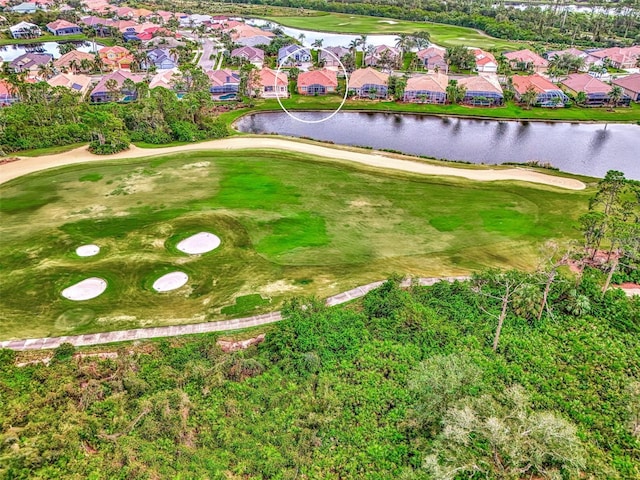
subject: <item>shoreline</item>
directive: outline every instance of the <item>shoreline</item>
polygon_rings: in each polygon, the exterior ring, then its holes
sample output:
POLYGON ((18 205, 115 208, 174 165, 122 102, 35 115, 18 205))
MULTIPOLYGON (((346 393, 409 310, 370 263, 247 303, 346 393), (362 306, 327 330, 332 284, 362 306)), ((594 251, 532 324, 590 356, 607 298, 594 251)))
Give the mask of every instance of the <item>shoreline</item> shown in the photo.
MULTIPOLYGON (((346 105, 337 112, 396 114, 419 116, 447 117, 455 119, 484 120, 500 122, 526 122, 549 123, 586 124, 596 124, 605 125, 614 123, 619 124, 639 125, 640 118, 631 120, 622 120, 616 119, 607 121, 597 120, 566 119, 554 118, 550 119, 534 118, 501 117, 478 114, 466 114, 431 112, 419 112, 408 110, 353 108, 347 108, 348 103, 344 103, 346 105)), ((255 108, 255 107, 242 113, 232 121, 231 126, 241 118, 247 115, 259 113, 269 113, 283 111, 280 107, 273 107, 255 108)), ((325 112, 330 112, 336 109, 332 107, 322 108, 297 108, 288 106, 287 109, 302 113, 325 112)), ((395 103, 398 105, 404 105, 404 103, 395 103)))
POLYGON ((474 181, 521 181, 577 191, 586 189, 586 184, 574 178, 557 176, 523 168, 465 168, 436 165, 421 161, 419 157, 404 155, 390 154, 386 152, 350 147, 346 149, 337 148, 333 145, 296 141, 290 138, 265 136, 261 137, 237 136, 180 146, 146 149, 131 145, 129 149, 112 155, 96 155, 88 151, 88 147, 84 146, 62 153, 37 157, 19 157, 19 161, 7 163, 0 167, 0 185, 28 174, 57 167, 90 162, 140 158, 209 150, 229 151, 233 150, 262 149, 283 150, 341 161, 345 161, 382 169, 399 171, 421 175, 459 177, 474 181))

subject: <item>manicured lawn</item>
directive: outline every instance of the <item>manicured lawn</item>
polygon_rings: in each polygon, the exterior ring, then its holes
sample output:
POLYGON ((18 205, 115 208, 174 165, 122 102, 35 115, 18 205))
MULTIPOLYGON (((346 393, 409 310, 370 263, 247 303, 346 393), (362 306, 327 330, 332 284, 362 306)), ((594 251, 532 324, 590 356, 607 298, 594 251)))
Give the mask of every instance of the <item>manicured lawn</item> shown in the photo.
POLYGON ((445 47, 457 45, 473 46, 486 49, 495 47, 506 50, 523 48, 525 44, 491 37, 479 31, 469 28, 429 22, 415 22, 375 17, 333 13, 319 13, 315 16, 270 16, 268 19, 289 27, 302 29, 340 33, 361 34, 383 34, 412 33, 418 31, 429 31, 432 42, 445 47))
POLYGON ((31 44, 47 42, 53 42, 76 41, 87 40, 87 36, 84 34, 69 35, 63 36, 57 36, 48 34, 32 39, 12 39, 4 38, 0 39, 0 46, 4 45, 23 44, 31 44))
POLYGON ((457 179, 384 173, 286 152, 257 151, 207 152, 70 166, 19 178, 0 187, 0 338, 49 336, 218 319, 244 311, 256 313, 277 309, 286 297, 311 294, 323 297, 396 273, 415 275, 434 275, 464 273, 489 266, 535 268, 539 245, 549 238, 570 239, 578 236, 574 221, 587 207, 589 191, 570 192, 512 182, 481 183, 457 179), (105 278, 109 285, 102 297, 82 302, 71 302, 59 296, 62 289, 92 275, 105 278), (179 241, 202 230, 220 235, 223 244, 212 252, 191 258, 174 248, 179 241), (182 270, 190 276, 187 286, 172 293, 158 294, 150 288, 156 278, 173 270, 182 270), (87 243, 97 243, 102 251, 94 257, 77 258, 74 248, 87 243))
MULTIPOLYGON (((554 109, 548 108, 534 108, 527 110, 511 102, 501 107, 492 108, 472 107, 461 105, 436 105, 405 103, 386 101, 348 100, 343 107, 344 110, 365 110, 449 115, 470 116, 486 118, 546 120, 612 122, 640 122, 640 104, 634 104, 627 108, 618 108, 612 112, 607 108, 587 108, 575 107, 554 109)), ((294 95, 289 99, 285 99, 281 102, 287 109, 300 110, 308 109, 312 110, 333 109, 337 108, 341 100, 340 96, 324 96, 314 97, 294 95)), ((259 110, 276 110, 280 108, 276 100, 258 101, 255 108, 259 110)))

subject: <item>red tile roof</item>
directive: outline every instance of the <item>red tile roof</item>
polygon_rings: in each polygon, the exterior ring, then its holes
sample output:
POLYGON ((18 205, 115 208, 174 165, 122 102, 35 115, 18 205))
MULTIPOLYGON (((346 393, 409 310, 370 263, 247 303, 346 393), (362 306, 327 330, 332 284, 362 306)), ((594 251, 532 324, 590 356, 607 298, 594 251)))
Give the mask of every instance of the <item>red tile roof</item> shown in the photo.
POLYGON ((575 92, 584 92, 588 94, 599 93, 607 93, 611 90, 611 86, 592 76, 586 73, 575 73, 570 75, 566 79, 561 82, 565 86, 575 92))
POLYGON ((512 78, 513 85, 515 89, 519 94, 524 94, 531 86, 537 93, 541 93, 549 91, 559 90, 559 87, 554 84, 544 77, 538 74, 537 74, 527 76, 523 75, 513 75, 512 78))
POLYGON ((337 74, 335 71, 327 70, 315 70, 313 71, 303 72, 299 74, 297 83, 299 88, 302 87, 307 87, 315 84, 327 87, 337 87, 338 83, 337 78, 337 74))
POLYGON ((640 73, 637 73, 613 80, 612 83, 622 87, 633 92, 640 92, 640 73))
POLYGON ((539 55, 535 53, 528 49, 524 49, 522 50, 505 53, 504 56, 511 61, 529 63, 533 64, 536 67, 544 67, 548 66, 548 61, 539 55))
POLYGON ((51 29, 52 30, 57 30, 63 28, 74 28, 72 27, 80 28, 75 24, 62 19, 58 19, 57 21, 51 22, 47 24, 47 28, 51 29))
POLYGON ((349 88, 362 88, 365 84, 378 85, 387 85, 389 75, 380 72, 370 67, 366 68, 360 69, 354 71, 349 78, 349 88))
POLYGON ((446 92, 446 88, 448 84, 448 79, 447 75, 437 73, 439 74, 427 75, 418 75, 407 80, 405 91, 436 91, 444 93, 446 92))

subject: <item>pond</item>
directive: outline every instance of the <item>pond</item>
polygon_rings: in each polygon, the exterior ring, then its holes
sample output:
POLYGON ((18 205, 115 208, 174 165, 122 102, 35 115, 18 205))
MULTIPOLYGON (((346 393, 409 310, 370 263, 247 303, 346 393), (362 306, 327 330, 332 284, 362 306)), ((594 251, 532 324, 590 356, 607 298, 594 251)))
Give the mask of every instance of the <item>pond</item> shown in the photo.
MULTIPOLYGON (((236 121, 236 129, 248 133, 275 133, 288 136, 305 137, 347 145, 386 149, 447 160, 460 160, 474 163, 497 164, 508 162, 524 163, 532 161, 549 164, 563 171, 602 178, 611 169, 621 170, 629 178, 640 180, 640 126, 629 124, 591 124, 486 120, 404 114, 340 112, 324 123, 312 124, 296 121, 283 112, 268 112, 248 115, 236 121)), ((327 116, 328 112, 296 112, 296 116, 305 120, 318 120, 327 116)))
MULTIPOLYGON (((248 19, 247 23, 260 27, 270 25, 272 29, 278 27, 287 35, 296 39, 302 34, 304 35, 303 46, 310 47, 317 40, 323 40, 322 47, 332 47, 337 46, 348 47, 351 41, 355 39, 359 39, 361 35, 347 34, 343 34, 305 30, 283 26, 276 23, 261 19, 248 19)), ((392 46, 396 44, 397 35, 383 35, 367 34, 367 44, 376 46, 381 45, 385 45, 392 46)))
POLYGON ((29 44, 21 44, 7 45, 0 47, 0 56, 5 62, 9 62, 28 52, 45 53, 49 53, 56 59, 60 57, 61 55, 58 47, 60 43, 73 43, 76 49, 83 52, 93 53, 104 46, 100 44, 93 44, 92 42, 78 41, 72 42, 49 42, 29 44))

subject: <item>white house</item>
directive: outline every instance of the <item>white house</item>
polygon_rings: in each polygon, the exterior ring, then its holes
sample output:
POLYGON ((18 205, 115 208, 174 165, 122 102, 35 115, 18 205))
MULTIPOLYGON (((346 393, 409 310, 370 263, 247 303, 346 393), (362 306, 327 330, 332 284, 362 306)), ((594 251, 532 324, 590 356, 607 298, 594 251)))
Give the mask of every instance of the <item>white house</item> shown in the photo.
POLYGON ((42 33, 40 28, 36 25, 25 21, 22 21, 17 24, 9 28, 11 34, 14 39, 31 38, 35 38, 41 36, 42 33))

